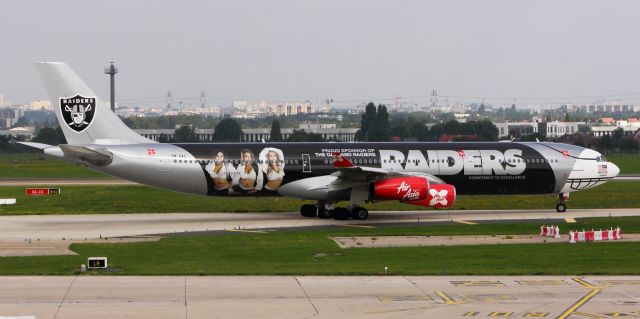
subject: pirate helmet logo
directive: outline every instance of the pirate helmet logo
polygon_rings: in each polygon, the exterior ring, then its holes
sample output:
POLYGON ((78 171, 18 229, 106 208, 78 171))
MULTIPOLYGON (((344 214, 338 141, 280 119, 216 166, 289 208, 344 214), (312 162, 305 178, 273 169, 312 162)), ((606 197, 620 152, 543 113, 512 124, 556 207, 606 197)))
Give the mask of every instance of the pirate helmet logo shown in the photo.
POLYGON ((96 105, 96 101, 95 97, 84 97, 80 95, 75 95, 77 96, 66 98, 61 98, 60 101, 61 112, 67 126, 77 132, 82 132, 90 125, 94 117, 96 105))

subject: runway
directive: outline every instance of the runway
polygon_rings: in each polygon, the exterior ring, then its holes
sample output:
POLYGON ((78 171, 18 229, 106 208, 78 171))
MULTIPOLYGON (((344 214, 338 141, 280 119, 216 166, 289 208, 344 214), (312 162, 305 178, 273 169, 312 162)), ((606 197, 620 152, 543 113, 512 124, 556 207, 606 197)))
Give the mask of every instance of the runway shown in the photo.
POLYGON ((270 213, 176 213, 154 214, 107 214, 0 216, 0 240, 23 240, 27 239, 56 240, 81 240, 98 238, 207 231, 271 229, 336 225, 351 226, 365 225, 379 227, 389 224, 408 223, 422 224, 448 222, 470 223, 488 221, 560 220, 590 217, 599 217, 640 216, 640 208, 631 209, 572 209, 564 213, 557 213, 554 209, 536 210, 463 210, 441 211, 436 210, 418 211, 372 211, 368 220, 362 221, 349 220, 343 221, 331 219, 309 218, 302 217, 298 212, 270 213))
POLYGON ((0 277, 0 316, 32 316, 36 318, 221 318, 508 318, 589 318, 640 317, 640 277, 591 276, 587 277, 550 276, 455 276, 449 277, 421 276, 335 277, 297 276, 242 276, 214 277, 202 276, 144 277, 93 276, 61 277, 0 277))

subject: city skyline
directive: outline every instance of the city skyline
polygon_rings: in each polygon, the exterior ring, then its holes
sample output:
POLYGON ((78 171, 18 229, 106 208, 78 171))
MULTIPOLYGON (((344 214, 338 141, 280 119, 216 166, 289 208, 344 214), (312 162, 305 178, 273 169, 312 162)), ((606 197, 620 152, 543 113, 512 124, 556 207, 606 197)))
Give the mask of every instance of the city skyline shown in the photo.
POLYGON ((11 1, 4 4, 5 14, 0 16, 0 33, 7 49, 0 51, 0 68, 6 76, 0 77, 0 92, 8 102, 19 103, 47 99, 32 63, 39 60, 61 60, 70 64, 102 98, 108 99, 108 78, 102 71, 109 61, 115 61, 120 70, 116 80, 116 100, 133 106, 144 101, 161 102, 169 89, 178 97, 196 98, 204 90, 211 105, 229 105, 234 100, 267 100, 276 102, 333 99, 336 103, 353 104, 370 100, 392 104, 397 95, 405 102, 427 103, 431 90, 437 90, 441 98, 456 102, 480 102, 483 97, 493 104, 510 103, 513 98, 523 104, 564 102, 567 98, 618 99, 623 103, 640 101, 639 60, 634 57, 640 46, 634 39, 640 24, 640 3, 632 1, 547 1, 525 2, 501 1, 406 1, 400 6, 393 2, 370 1, 349 1, 297 2, 293 1, 212 3, 195 1, 180 4, 161 1, 150 7, 143 3, 116 1, 88 5, 84 2, 11 1))

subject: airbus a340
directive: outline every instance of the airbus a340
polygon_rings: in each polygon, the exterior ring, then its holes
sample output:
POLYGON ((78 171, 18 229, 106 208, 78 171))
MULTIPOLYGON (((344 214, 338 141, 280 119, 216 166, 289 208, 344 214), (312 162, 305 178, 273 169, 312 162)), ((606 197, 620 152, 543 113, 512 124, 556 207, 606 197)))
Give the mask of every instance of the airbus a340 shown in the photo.
POLYGON ((68 144, 54 146, 27 142, 23 144, 41 149, 46 155, 76 163, 120 178, 181 192, 204 195, 237 197, 246 196, 287 196, 317 201, 315 205, 302 205, 301 214, 306 217, 367 219, 368 211, 361 206, 363 202, 390 200, 427 207, 445 208, 453 205, 457 195, 503 194, 558 194, 557 211, 564 212, 569 193, 598 186, 616 177, 620 169, 595 150, 571 145, 544 142, 392 143, 173 143, 158 143, 141 136, 126 126, 66 64, 58 62, 43 62, 36 64, 54 105, 55 113, 68 144), (347 207, 335 206, 342 201, 349 203, 347 207))

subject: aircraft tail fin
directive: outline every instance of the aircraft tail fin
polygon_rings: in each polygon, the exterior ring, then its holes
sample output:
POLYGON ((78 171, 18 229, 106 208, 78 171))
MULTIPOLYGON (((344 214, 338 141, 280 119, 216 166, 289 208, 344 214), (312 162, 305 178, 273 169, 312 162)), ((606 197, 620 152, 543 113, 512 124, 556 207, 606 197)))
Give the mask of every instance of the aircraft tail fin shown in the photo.
POLYGON ((60 62, 38 62, 37 67, 53 105, 56 117, 69 144, 123 144, 146 143, 156 143, 141 136, 126 126, 67 64, 60 62))

